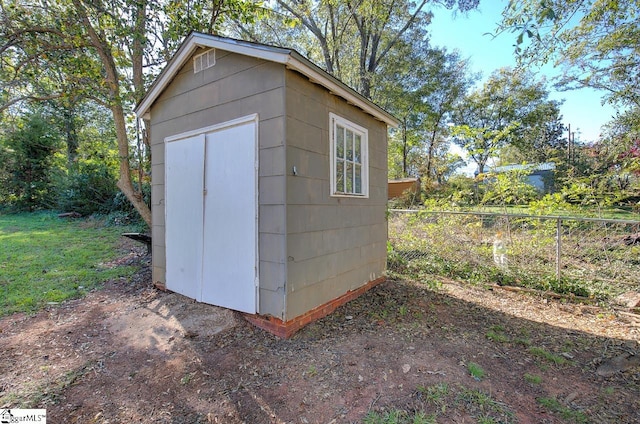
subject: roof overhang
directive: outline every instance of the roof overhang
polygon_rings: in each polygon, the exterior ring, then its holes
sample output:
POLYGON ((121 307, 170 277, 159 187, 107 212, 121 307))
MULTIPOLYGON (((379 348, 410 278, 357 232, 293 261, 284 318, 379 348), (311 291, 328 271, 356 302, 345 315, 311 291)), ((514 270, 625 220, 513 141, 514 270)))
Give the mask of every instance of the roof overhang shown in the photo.
POLYGON ((281 64, 306 76, 311 82, 321 85, 333 94, 342 98, 391 127, 397 128, 400 122, 393 116, 308 60, 294 50, 259 44, 212 35, 192 32, 185 40, 149 89, 134 111, 138 117, 143 117, 149 113, 152 105, 198 48, 214 48, 281 64))

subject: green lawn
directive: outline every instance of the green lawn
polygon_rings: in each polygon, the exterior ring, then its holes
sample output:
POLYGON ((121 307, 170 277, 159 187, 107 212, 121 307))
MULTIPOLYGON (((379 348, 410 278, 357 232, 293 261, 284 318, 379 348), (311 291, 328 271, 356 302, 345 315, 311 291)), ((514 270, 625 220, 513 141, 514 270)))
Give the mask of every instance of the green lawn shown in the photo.
POLYGON ((130 266, 112 267, 105 264, 126 253, 118 248, 122 232, 131 231, 131 228, 119 226, 106 226, 102 220, 71 220, 61 219, 51 213, 25 214, 0 215, 0 316, 11 314, 17 312, 32 312, 51 302, 59 302, 80 296, 110 279, 132 275, 136 269, 130 266))

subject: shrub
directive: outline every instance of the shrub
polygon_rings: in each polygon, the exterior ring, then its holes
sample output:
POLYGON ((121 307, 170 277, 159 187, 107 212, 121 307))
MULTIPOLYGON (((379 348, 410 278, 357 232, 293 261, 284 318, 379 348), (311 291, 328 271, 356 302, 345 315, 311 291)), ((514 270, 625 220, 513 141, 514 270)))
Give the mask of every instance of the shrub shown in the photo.
MULTIPOLYGON (((131 203, 121 191, 118 191, 115 196, 111 208, 111 212, 119 212, 132 213, 137 214, 136 210, 131 203)), ((142 195, 144 200, 146 204, 150 207, 151 201, 151 186, 149 182, 143 182, 142 187, 142 195)), ((138 184, 134 181, 134 189, 138 190, 138 184)))
POLYGON ((478 193, 479 187, 473 178, 468 177, 461 175, 454 175, 448 180, 446 184, 436 186, 425 193, 425 196, 430 199, 438 199, 438 201, 459 206, 469 206, 477 204, 479 195, 478 193))
POLYGON ((3 179, 0 191, 0 200, 17 210, 32 210, 51 208, 55 202, 55 192, 51 177, 56 174, 56 161, 55 154, 60 146, 60 136, 45 116, 38 114, 27 115, 15 131, 8 133, 4 142, 6 146, 2 151, 0 165, 2 169, 0 175, 3 179))
POLYGON ((536 215, 554 215, 560 212, 567 214, 573 212, 577 212, 577 208, 573 205, 565 200, 564 196, 559 193, 555 193, 551 194, 547 194, 539 200, 534 200, 530 202, 529 207, 530 212, 536 215))
POLYGON ((540 194, 536 188, 527 182, 528 171, 513 170, 507 172, 490 175, 487 181, 488 187, 482 199, 482 204, 519 205, 523 205, 539 198, 540 194))
POLYGON ((61 210, 78 212, 83 215, 88 215, 96 213, 107 213, 111 211, 118 191, 116 184, 116 176, 111 168, 107 165, 103 163, 95 161, 83 161, 73 166, 61 186, 58 203, 61 210))

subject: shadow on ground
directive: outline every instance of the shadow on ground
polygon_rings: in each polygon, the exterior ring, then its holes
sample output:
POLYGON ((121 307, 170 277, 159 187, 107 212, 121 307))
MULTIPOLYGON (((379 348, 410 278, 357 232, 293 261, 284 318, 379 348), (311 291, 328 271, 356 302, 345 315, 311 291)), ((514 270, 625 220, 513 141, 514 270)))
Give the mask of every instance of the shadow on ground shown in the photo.
POLYGON ((194 302, 179 295, 153 290, 144 269, 136 280, 111 282, 102 290, 32 316, 16 315, 0 319, 0 407, 46 407, 50 423, 111 423, 122 422, 171 423, 360 423, 368 413, 387 414, 391 411, 422 412, 440 422, 501 422, 540 423, 571 422, 640 422, 640 371, 637 365, 620 366, 611 373, 597 373, 614 357, 636 358, 640 352, 638 326, 606 310, 558 303, 520 294, 446 284, 435 291, 415 282, 389 281, 299 332, 290 340, 281 340, 251 326, 233 312, 194 302), (485 375, 474 378, 469 370, 473 362, 485 375))

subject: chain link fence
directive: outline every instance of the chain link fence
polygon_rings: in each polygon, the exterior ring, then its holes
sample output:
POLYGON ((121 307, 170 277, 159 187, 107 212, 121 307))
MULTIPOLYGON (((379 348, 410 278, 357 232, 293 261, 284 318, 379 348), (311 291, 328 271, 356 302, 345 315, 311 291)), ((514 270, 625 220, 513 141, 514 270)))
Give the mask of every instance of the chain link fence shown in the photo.
POLYGON ((558 217, 461 212, 438 212, 407 210, 391 210, 389 217, 389 270, 413 275, 432 274, 473 281, 513 285, 605 299, 625 291, 640 289, 640 222, 634 221, 558 217))

